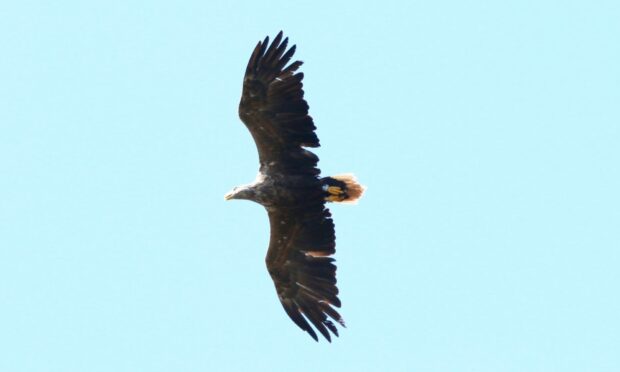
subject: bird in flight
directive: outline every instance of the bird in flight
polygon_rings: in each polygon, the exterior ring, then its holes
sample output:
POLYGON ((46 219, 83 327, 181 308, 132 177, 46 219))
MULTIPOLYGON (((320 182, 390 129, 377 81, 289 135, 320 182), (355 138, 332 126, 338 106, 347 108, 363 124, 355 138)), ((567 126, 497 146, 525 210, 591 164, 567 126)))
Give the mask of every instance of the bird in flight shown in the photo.
POLYGON ((331 257, 335 252, 335 235, 334 224, 329 211, 324 204, 328 202, 354 202, 361 197, 364 187, 358 183, 352 173, 329 177, 320 177, 320 171, 317 167, 318 157, 306 148, 319 147, 319 142, 302 87, 303 73, 297 71, 303 62, 297 61, 289 63, 296 49, 295 45, 287 49, 288 41, 280 31, 270 45, 268 36, 256 45, 246 68, 239 110, 239 116, 250 132, 257 147, 260 165, 258 176, 253 183, 235 188, 225 195, 225 200, 238 199, 251 200, 264 206, 267 211, 270 223, 270 240, 266 258, 267 269, 274 283, 278 297, 285 311, 293 322, 317 341, 318 337, 310 323, 331 343, 330 331, 338 337, 338 330, 332 320, 344 326, 344 321, 335 308, 342 306, 338 294, 335 260, 331 257))

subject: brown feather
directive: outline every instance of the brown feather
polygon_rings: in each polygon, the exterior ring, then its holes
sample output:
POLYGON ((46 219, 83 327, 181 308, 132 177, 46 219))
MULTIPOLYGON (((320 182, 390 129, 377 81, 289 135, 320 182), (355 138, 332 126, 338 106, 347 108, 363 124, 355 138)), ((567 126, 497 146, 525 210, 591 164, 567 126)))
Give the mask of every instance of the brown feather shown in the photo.
POLYGON ((286 313, 297 326, 308 333, 313 339, 318 340, 317 330, 330 342, 332 334, 338 336, 338 330, 330 318, 344 327, 344 321, 335 309, 341 306, 337 285, 335 260, 331 257, 335 252, 335 229, 329 210, 325 208, 324 190, 317 166, 319 158, 306 148, 320 146, 313 120, 309 113, 309 106, 304 98, 303 81, 305 75, 297 70, 303 65, 301 61, 291 61, 296 50, 295 44, 288 49, 288 40, 280 31, 270 44, 268 37, 256 44, 247 65, 243 82, 243 89, 239 107, 239 116, 252 135, 257 149, 261 166, 262 182, 252 184, 251 193, 243 197, 263 204, 268 210, 271 231, 269 247, 265 258, 268 271, 274 283, 278 297, 286 313))
POLYGON ((259 155, 261 170, 265 173, 282 172, 313 175, 319 175, 316 166, 318 159, 315 155, 307 156, 304 147, 319 147, 319 141, 314 131, 315 127, 308 113, 309 106, 303 97, 303 73, 294 73, 302 63, 298 61, 288 64, 296 49, 294 45, 287 50, 288 40, 281 31, 269 45, 269 37, 257 44, 249 60, 244 78, 242 95, 239 107, 239 116, 253 136, 259 155), (287 115, 286 125, 282 125, 282 115, 287 115))
POLYGON ((342 323, 341 317, 331 306, 341 307, 336 284, 336 268, 333 257, 329 257, 334 251, 335 241, 334 226, 329 212, 321 203, 315 206, 296 209, 269 210, 269 215, 271 230, 271 237, 266 259, 267 268, 273 280, 279 297, 289 316, 299 327, 312 335, 297 315, 302 314, 326 339, 330 340, 329 331, 336 335, 333 324, 329 323, 328 316, 342 323), (321 252, 321 255, 314 255, 307 252, 321 252), (285 305, 296 303, 297 307, 285 305))

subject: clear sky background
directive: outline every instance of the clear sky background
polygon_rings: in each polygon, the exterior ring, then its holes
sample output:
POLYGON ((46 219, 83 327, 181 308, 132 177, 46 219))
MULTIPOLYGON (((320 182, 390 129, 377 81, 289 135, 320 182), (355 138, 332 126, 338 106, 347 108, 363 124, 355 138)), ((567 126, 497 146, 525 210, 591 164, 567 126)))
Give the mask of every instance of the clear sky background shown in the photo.
POLYGON ((115 1, 3 1, 0 12, 0 370, 9 372, 262 371, 620 371, 620 143, 620 4, 616 1, 382 1, 378 2, 274 1, 115 1), (337 232, 338 278, 347 326, 333 343, 315 342, 289 320, 279 303, 264 263, 269 231, 266 213, 259 205, 242 201, 225 202, 222 195, 234 186, 254 180, 258 164, 252 139, 236 115, 243 71, 255 42, 282 29, 298 47, 297 58, 304 60, 306 93, 323 147, 317 150, 324 175, 354 171, 369 190, 357 206, 332 206, 337 232))

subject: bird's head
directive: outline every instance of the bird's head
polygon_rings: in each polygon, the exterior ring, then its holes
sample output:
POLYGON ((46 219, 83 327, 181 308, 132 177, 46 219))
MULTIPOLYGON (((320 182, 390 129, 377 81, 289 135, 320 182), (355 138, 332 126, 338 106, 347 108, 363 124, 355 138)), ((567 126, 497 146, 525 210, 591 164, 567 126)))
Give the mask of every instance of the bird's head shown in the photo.
POLYGON ((241 186, 235 187, 223 197, 225 200, 240 199, 253 200, 253 197, 255 193, 253 189, 248 185, 244 185, 246 186, 241 186))

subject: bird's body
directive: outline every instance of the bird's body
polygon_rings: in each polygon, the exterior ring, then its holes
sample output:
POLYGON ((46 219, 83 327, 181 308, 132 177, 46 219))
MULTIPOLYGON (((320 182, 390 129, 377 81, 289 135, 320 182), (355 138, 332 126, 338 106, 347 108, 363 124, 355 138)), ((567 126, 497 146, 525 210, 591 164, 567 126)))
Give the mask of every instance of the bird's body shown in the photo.
POLYGON ((306 200, 316 199, 308 196, 318 196, 321 192, 321 186, 317 178, 313 176, 295 175, 264 173, 260 172, 253 183, 245 186, 246 194, 236 198, 254 201, 262 205, 267 209, 276 208, 291 208, 298 207, 304 204, 306 200))
POLYGON ((345 202, 356 201, 363 193, 363 189, 351 174, 321 178, 317 167, 318 157, 305 148, 320 146, 312 118, 308 114, 308 105, 303 96, 302 82, 303 74, 295 71, 303 64, 299 61, 288 64, 295 50, 295 45, 287 50, 288 39, 283 40, 281 31, 271 44, 267 38, 254 49, 245 73, 242 96, 239 108, 240 117, 254 138, 259 155, 260 166, 258 175, 253 183, 232 189, 224 198, 251 200, 263 205, 268 213, 271 231, 266 263, 284 310, 295 323, 317 340, 317 336, 309 321, 327 340, 331 340, 329 331, 338 336, 338 330, 328 317, 344 326, 344 322, 334 307, 341 307, 336 282, 336 267, 332 256, 335 252, 335 231, 330 212, 325 206, 325 202, 345 202))

